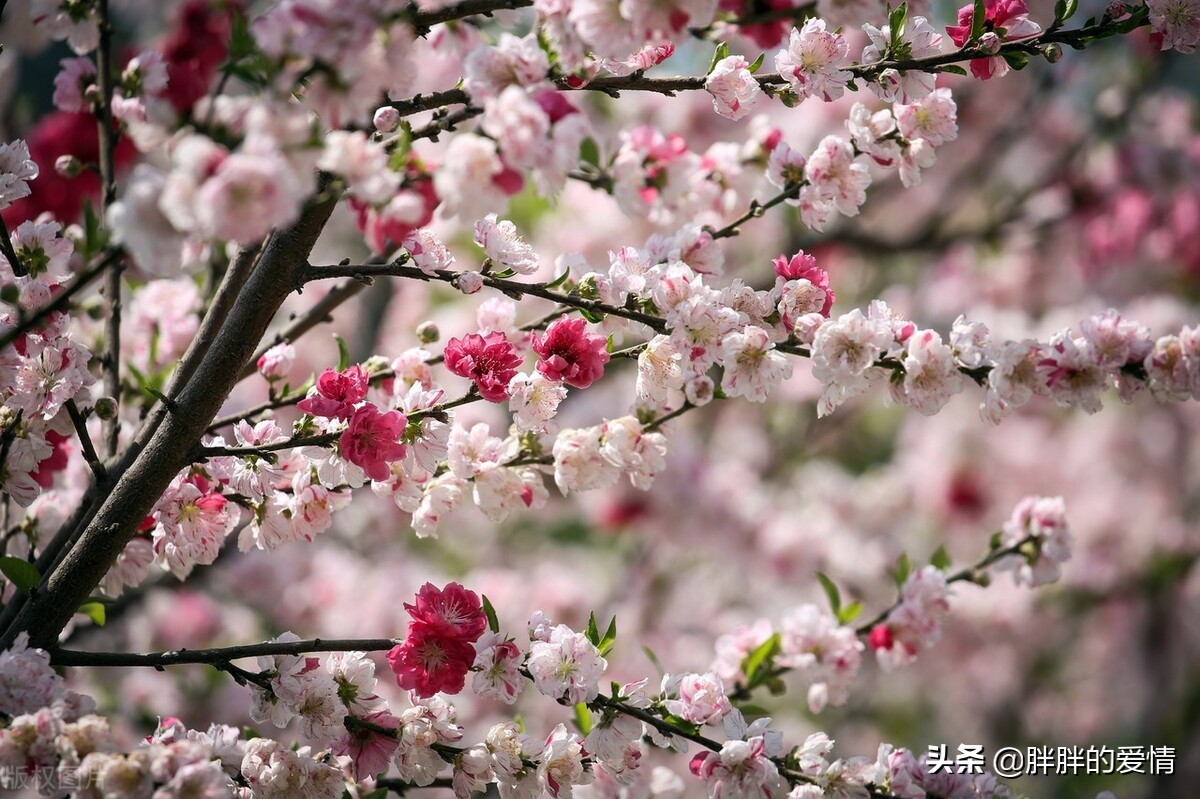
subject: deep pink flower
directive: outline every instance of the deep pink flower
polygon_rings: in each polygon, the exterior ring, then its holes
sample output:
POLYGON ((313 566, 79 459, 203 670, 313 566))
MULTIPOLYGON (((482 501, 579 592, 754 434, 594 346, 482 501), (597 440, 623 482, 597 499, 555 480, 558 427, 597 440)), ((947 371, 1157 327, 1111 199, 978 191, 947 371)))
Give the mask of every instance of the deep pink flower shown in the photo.
POLYGON ((316 383, 317 395, 301 401, 297 407, 304 412, 317 416, 332 418, 349 419, 354 413, 354 405, 365 398, 369 381, 368 375, 358 364, 340 372, 328 368, 321 374, 316 383))
MULTIPOLYGON (((339 756, 348 755, 352 758, 355 778, 359 780, 375 777, 387 770, 391 759, 400 743, 394 736, 385 735, 356 725, 347 729, 347 733, 333 746, 333 753, 339 756)), ((387 710, 382 710, 366 716, 363 720, 384 728, 395 729, 399 728, 399 720, 387 710)))
POLYGON ((452 582, 440 589, 428 582, 420 590, 416 597, 416 604, 405 603, 404 608, 417 623, 426 625, 449 637, 455 637, 470 642, 476 642, 486 629, 486 619, 479 597, 459 583, 452 582))
MULTIPOLYGON (((1010 41, 1034 35, 1041 31, 1040 26, 1028 19, 1029 10, 1025 0, 985 0, 985 15, 984 32, 996 34, 1001 41, 1010 41)), ((959 25, 946 27, 947 32, 958 47, 963 47, 969 41, 973 20, 973 4, 969 3, 959 8, 957 19, 959 25)), ((970 64, 972 74, 977 78, 985 80, 1008 71, 1001 56, 994 57, 973 59, 970 64)))
POLYGON ((368 404, 355 411, 348 426, 339 439, 339 451, 342 457, 362 468, 371 480, 384 481, 390 477, 388 463, 403 459, 407 447, 401 442, 407 423, 407 416, 397 411, 388 411, 382 414, 374 405, 368 404))
POLYGON ((423 699, 440 692, 456 694, 463 690, 466 676, 474 661, 475 651, 471 643, 460 638, 449 636, 442 630, 420 622, 416 622, 409 627, 406 641, 389 651, 388 660, 401 688, 414 691, 423 699))
POLYGON ((775 274, 785 280, 794 280, 807 279, 825 293, 825 301, 820 313, 828 318, 832 306, 836 298, 835 294, 830 287, 830 279, 827 271, 817 266, 815 257, 800 250, 788 260, 783 254, 773 260, 775 274))
POLYGON ((579 389, 586 388, 602 376, 605 364, 611 359, 606 349, 607 341, 604 336, 586 332, 586 320, 579 318, 561 318, 548 327, 544 335, 534 334, 532 348, 540 357, 535 368, 550 380, 560 380, 579 389))
POLYGON ((483 398, 494 403, 507 400, 507 388, 522 360, 502 332, 494 332, 485 337, 471 333, 461 339, 453 338, 448 341, 444 353, 445 365, 451 373, 472 380, 483 398))

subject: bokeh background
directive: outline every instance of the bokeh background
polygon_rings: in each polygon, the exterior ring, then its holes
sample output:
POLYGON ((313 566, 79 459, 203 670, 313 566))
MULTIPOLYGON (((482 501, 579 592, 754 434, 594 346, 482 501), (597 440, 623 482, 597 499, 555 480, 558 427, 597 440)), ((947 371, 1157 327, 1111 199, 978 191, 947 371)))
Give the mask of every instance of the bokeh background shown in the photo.
MULTIPOLYGON (((839 754, 871 754, 882 739, 923 753, 930 744, 1004 746, 1171 746, 1177 749, 1174 775, 1032 776, 1015 783, 1031 796, 1091 799, 1104 788, 1122 798, 1191 799, 1200 783, 1200 460, 1200 407, 1141 399, 1124 407, 1111 392, 1100 415, 1062 411, 1040 397, 995 428, 978 416, 979 394, 968 389, 933 419, 891 406, 876 392, 816 420, 817 384, 804 363, 766 406, 719 402, 685 416, 672 440, 669 467, 648 494, 624 487, 569 497, 496 526, 471 509, 442 522, 440 538, 420 540, 395 505, 364 490, 317 541, 272 553, 228 551, 184 584, 163 573, 115 603, 107 627, 73 629, 72 648, 148 650, 251 642, 291 630, 304 637, 403 636, 405 602, 423 582, 455 579, 491 597, 506 630, 519 631, 535 608, 574 626, 616 613, 621 634, 610 662, 617 680, 657 675, 644 645, 671 671, 706 670, 721 634, 823 597, 813 574, 824 571, 873 614, 895 596, 887 571, 903 552, 923 563, 940 544, 963 566, 981 555, 1017 500, 1030 493, 1065 497, 1077 544, 1060 584, 1030 592, 1002 576, 986 589, 958 583, 943 641, 907 670, 885 675, 869 660, 847 706, 809 714, 801 690, 758 698, 792 741, 820 728, 838 740, 839 754)), ((788 207, 751 222, 726 247, 726 271, 755 286, 771 284, 771 257, 804 247, 831 275, 837 314, 881 296, 902 313, 945 332, 960 312, 1004 337, 1046 336, 1109 306, 1163 334, 1200 319, 1200 71, 1194 58, 1156 52, 1142 31, 990 82, 943 76, 958 101, 960 133, 911 191, 892 178, 874 184, 862 215, 814 235, 788 207)), ((94 148, 94 123, 52 109, 53 78, 68 49, 41 37, 18 2, 9 4, 0 33, 0 137, 26 137, 44 168, 23 215, 49 210, 73 220, 96 180, 53 177, 53 156, 94 148)), ((694 152, 733 159, 753 132, 776 128, 801 152, 843 125, 853 100, 772 107, 748 126, 715 116, 705 93, 674 98, 630 94, 585 99, 603 154, 615 152, 617 131, 639 121, 683 136, 694 152)), ((480 301, 424 283, 380 281, 337 309, 332 322, 305 337, 295 374, 315 373, 336 360, 333 331, 346 338, 356 359, 414 348, 416 325, 430 319, 448 336, 474 331, 480 301)), ((90 692, 133 740, 169 714, 199 728, 211 721, 248 724, 248 694, 224 675, 199 668, 74 672, 77 689, 90 692)), ((571 183, 554 204, 525 191, 507 211, 541 255, 546 278, 560 252, 581 251, 593 262, 658 230, 583 183, 571 183)), ((118 42, 174 45, 185 57, 211 60, 228 28, 220 3, 114 0, 118 42)), ((196 326, 200 297, 193 278, 181 275, 127 315, 127 357, 140 368, 162 369, 182 352, 196 326)), ((634 364, 617 360, 600 386, 570 396, 559 417, 564 426, 591 424, 626 407, 633 395, 634 364)), ((340 209, 312 260, 317 264, 368 255, 352 219, 340 209)), ((517 707, 530 729, 548 730, 569 712, 530 692, 517 707)), ((457 703, 470 738, 507 711, 464 694, 457 703)), ((453 61, 430 50, 420 61, 419 88, 453 87, 453 61)), ((712 45, 696 41, 667 62, 666 73, 702 73, 712 45)), ((462 263, 479 259, 467 227, 435 223, 462 263)), ((263 381, 249 379, 227 403, 231 412, 265 398, 263 381)), ((41 514, 71 506, 67 481, 41 499, 41 514)), ((507 423, 497 408, 467 406, 458 419, 507 423)), ((955 8, 937 3, 926 10, 938 27, 951 23, 955 8)), ((286 310, 300 313, 326 290, 313 285, 286 310)), ((548 308, 523 301, 516 321, 532 320, 548 308)), ((435 164, 443 144, 423 142, 417 149, 435 164)), ((1101 13, 1101 4, 1083 2, 1077 19, 1101 13)), ((1033 18, 1048 22, 1050 3, 1034 3, 1033 18)), ((734 39, 734 51, 755 54, 754 44, 734 39)), ((684 774, 685 758, 663 761, 684 774)))

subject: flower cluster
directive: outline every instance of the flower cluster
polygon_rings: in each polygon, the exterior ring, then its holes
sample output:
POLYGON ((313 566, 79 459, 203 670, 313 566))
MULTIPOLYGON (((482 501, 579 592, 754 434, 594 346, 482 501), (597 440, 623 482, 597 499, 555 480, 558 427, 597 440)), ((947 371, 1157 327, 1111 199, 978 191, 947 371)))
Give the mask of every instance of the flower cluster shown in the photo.
POLYGON ((457 583, 450 583, 441 589, 427 582, 416 596, 416 604, 405 604, 405 608, 412 619, 404 642, 389 651, 388 660, 400 686, 424 699, 440 692, 455 694, 463 689, 466 676, 477 658, 474 643, 482 636, 486 627, 486 619, 478 596, 457 583))

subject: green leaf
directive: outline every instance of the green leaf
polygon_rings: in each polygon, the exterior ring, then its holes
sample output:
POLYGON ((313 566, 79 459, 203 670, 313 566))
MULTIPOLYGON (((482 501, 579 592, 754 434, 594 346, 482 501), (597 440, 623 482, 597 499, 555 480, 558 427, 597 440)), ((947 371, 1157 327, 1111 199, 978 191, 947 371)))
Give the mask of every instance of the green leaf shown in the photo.
POLYGON ((592 717, 591 712, 585 703, 581 702, 574 705, 575 723, 583 736, 585 736, 592 730, 592 717))
POLYGON ((596 622, 594 611, 590 613, 586 634, 587 639, 595 646, 599 647, 601 639, 596 622))
POLYGON ((40 582, 40 574, 34 565, 20 558, 11 556, 0 557, 0 572, 11 581, 18 590, 27 593, 40 582))
POLYGON ((579 311, 582 316, 588 321, 595 324, 604 321, 604 315, 582 307, 579 311))
POLYGON ((606 655, 612 648, 616 640, 617 634, 616 616, 614 614, 598 646, 601 656, 606 655))
POLYGON ((989 539, 989 550, 996 550, 1002 547, 1003 540, 1003 534, 1000 532, 994 532, 989 539))
POLYGON ((614 350, 614 346, 615 334, 610 334, 607 339, 606 344, 606 352, 611 354, 614 350))
POLYGON ((832 610, 835 615, 839 613, 841 606, 841 602, 839 590, 833 582, 823 573, 817 571, 816 576, 822 587, 829 601, 832 610))
POLYGON ((1071 18, 1076 12, 1078 8, 1078 0, 1060 0, 1055 9, 1055 19, 1059 22, 1065 22, 1071 18))
POLYGON ((347 369, 350 364, 350 355, 348 346, 345 340, 339 335, 335 333, 333 336, 337 344, 339 354, 338 369, 339 372, 347 369))
POLYGON ((655 652, 648 646, 643 646, 642 651, 655 667, 659 673, 661 675, 666 673, 662 664, 655 652))
POLYGON ((940 570, 944 571, 950 568, 951 564, 951 560, 944 546, 939 546, 931 557, 930 563, 940 570))
POLYGON ((561 286, 570 277, 570 268, 564 270, 564 272, 553 280, 545 285, 545 288, 552 289, 561 286))
POLYGON ((761 67, 763 65, 766 53, 762 52, 748 68, 748 70, 751 74, 755 74, 761 67))
POLYGON ((1023 69, 1028 65, 1029 59, 1028 54, 1017 51, 1008 51, 1001 54, 1011 68, 1018 71, 1023 69))
POLYGON ((893 37, 902 37, 908 14, 908 10, 907 3, 902 3, 889 13, 889 26, 890 32, 893 37))
POLYGON ((492 633, 498 633, 500 629, 497 616, 494 607, 486 595, 482 595, 482 605, 489 628, 492 633))
POLYGON ((364 796, 363 799, 386 799, 389 795, 389 788, 380 788, 364 796))
POLYGON ((763 666, 770 663, 774 656, 778 652, 780 644, 780 635, 776 632, 752 651, 744 658, 741 668, 746 680, 747 685, 753 685, 756 675, 763 666))
POLYGON ((976 42, 983 35, 986 18, 985 0, 974 0, 973 5, 973 12, 971 30, 968 43, 976 42))
POLYGON ((963 76, 967 76, 967 71, 962 66, 955 64, 951 64, 949 65, 945 65, 940 68, 940 71, 944 73, 950 73, 963 76))
POLYGON ((106 621, 106 611, 103 603, 97 600, 92 599, 84 602, 76 611, 87 616, 98 626, 103 627, 106 621))
POLYGON ((856 601, 839 610, 836 614, 839 624, 845 625, 850 623, 860 615, 864 607, 862 601, 856 601))
POLYGON ((729 49, 727 43, 722 41, 718 43, 705 75, 712 73, 718 63, 729 55, 729 49))
POLYGON ((598 144, 593 138, 587 137, 581 142, 580 149, 580 157, 581 161, 598 169, 600 165, 600 156, 598 144))
POLYGON ((408 157, 411 150, 412 138, 411 139, 412 130, 407 121, 403 121, 393 133, 394 140, 389 158, 389 166, 393 171, 403 174, 408 164, 408 157))
POLYGON ((891 576, 898 587, 903 587, 911 571, 911 562, 906 552, 902 554, 898 560, 896 568, 890 571, 891 576))

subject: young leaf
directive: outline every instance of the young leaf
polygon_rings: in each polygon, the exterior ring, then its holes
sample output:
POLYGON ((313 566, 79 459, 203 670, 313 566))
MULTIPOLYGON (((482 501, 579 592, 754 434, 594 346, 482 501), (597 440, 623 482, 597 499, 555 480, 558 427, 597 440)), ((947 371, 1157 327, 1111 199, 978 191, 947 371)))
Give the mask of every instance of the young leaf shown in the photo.
POLYGON ((339 354, 338 371, 343 371, 349 367, 350 363, 350 357, 348 345, 344 339, 339 335, 335 333, 333 335, 338 347, 339 354))
POLYGON ((944 546, 939 546, 937 550, 932 554, 930 563, 940 570, 945 571, 951 566, 951 560, 944 546))
POLYGON ((983 35, 986 19, 986 13, 985 0, 974 0, 972 22, 969 43, 974 43, 983 35))
POLYGON ((607 339, 606 344, 606 352, 611 354, 614 350, 614 346, 615 334, 610 334, 607 339))
POLYGON ((831 609, 836 616, 839 612, 841 605, 840 594, 838 589, 834 583, 823 573, 817 572, 816 576, 826 594, 830 603, 831 609))
POLYGON ((78 608, 77 612, 88 616, 97 626, 104 627, 106 620, 106 611, 103 603, 93 599, 86 601, 78 608))
POLYGON ((500 628, 494 607, 486 595, 482 595, 482 605, 489 628, 492 633, 498 633, 500 628))
POLYGON ((661 675, 666 673, 664 668, 660 660, 651 648, 647 646, 643 646, 642 651, 655 667, 659 673, 661 675))
POLYGON ((594 645, 599 647, 601 639, 596 622, 594 611, 590 614, 587 628, 585 634, 588 640, 594 645))
POLYGON ((602 656, 606 655, 612 648, 615 642, 617 634, 616 617, 614 614, 602 638, 598 647, 602 656))
POLYGON ((861 601, 855 601, 841 609, 836 615, 839 624, 845 625, 850 623, 860 615, 864 606, 861 601))
POLYGON ((903 553, 898 560, 897 567, 889 572, 898 587, 903 587, 911 571, 911 563, 907 553, 903 553))
POLYGON ((945 65, 940 68, 940 71, 944 73, 949 73, 964 76, 968 75, 967 71, 962 66, 955 64, 951 64, 949 65, 945 65))
POLYGON ((889 26, 891 34, 895 37, 903 35, 903 30, 907 20, 908 10, 907 3, 902 3, 889 13, 889 26))
POLYGON ((18 590, 27 593, 40 582, 40 574, 34 565, 20 558, 11 556, 0 557, 0 572, 11 581, 18 590))
POLYGON ((600 161, 600 156, 598 144, 593 138, 587 137, 581 142, 580 149, 580 157, 581 161, 599 169, 600 161))
POLYGON ((742 671, 748 685, 754 684, 754 677, 764 665, 769 663, 779 649, 780 643, 780 634, 775 633, 747 655, 744 659, 742 665, 742 671))
POLYGON ((580 702, 574 705, 575 723, 583 737, 589 734, 592 728, 592 717, 591 712, 585 703, 580 702))
POLYGON ((552 289, 560 286, 570 277, 570 268, 564 270, 564 272, 553 280, 545 285, 545 288, 552 289))
POLYGON ((711 61, 705 75, 712 73, 718 63, 729 55, 729 50, 728 45, 724 42, 719 42, 715 50, 711 61))
POLYGON ((748 68, 748 70, 751 74, 755 74, 761 67, 763 65, 766 53, 763 51, 748 68))

